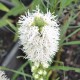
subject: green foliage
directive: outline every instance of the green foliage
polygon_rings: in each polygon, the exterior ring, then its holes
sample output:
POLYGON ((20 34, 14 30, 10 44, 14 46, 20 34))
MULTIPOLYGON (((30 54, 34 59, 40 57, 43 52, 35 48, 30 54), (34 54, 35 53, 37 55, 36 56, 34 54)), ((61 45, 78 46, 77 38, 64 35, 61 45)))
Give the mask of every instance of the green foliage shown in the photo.
POLYGON ((17 74, 21 75, 32 78, 32 76, 28 74, 23 73, 15 70, 4 67, 1 67, 0 65, 0 68, 1 70, 10 71, 17 74))
POLYGON ((33 10, 37 7, 35 6, 39 6, 40 9, 44 12, 46 12, 46 6, 43 1, 44 0, 33 0, 32 4, 29 6, 30 11, 31 10, 33 10))
POLYGON ((26 10, 24 6, 23 5, 20 5, 16 6, 9 11, 4 17, 5 18, 7 18, 9 16, 16 16, 22 13, 26 10))
POLYGON ((55 66, 48 68, 51 70, 61 70, 68 71, 72 70, 76 72, 79 72, 80 74, 80 68, 77 68, 65 66, 55 66))
POLYGON ((8 12, 9 10, 4 4, 0 3, 0 10, 8 12))
POLYGON ((51 1, 47 3, 50 7, 50 11, 52 12, 56 12, 58 7, 58 5, 60 1, 58 0, 49 0, 51 1))
POLYGON ((76 32, 76 30, 72 33, 66 37, 65 35, 70 26, 70 24, 77 16, 78 15, 73 16, 72 12, 71 15, 68 20, 69 21, 65 22, 65 24, 61 26, 61 28, 60 35, 61 33, 60 38, 60 45, 61 47, 64 42, 66 38, 67 39, 73 35, 74 34, 78 32, 79 30, 79 28, 76 32))
POLYGON ((16 6, 20 5, 22 3, 18 0, 11 0, 12 3, 16 6))
POLYGON ((80 41, 72 41, 70 42, 66 42, 61 45, 80 45, 80 41))
MULTIPOLYGON (((17 71, 21 72, 29 63, 29 61, 28 61, 24 63, 17 71)), ((20 74, 15 73, 12 78, 12 80, 16 80, 16 79, 20 74)), ((25 76, 25 75, 24 74, 24 76, 25 76)))
POLYGON ((75 34, 79 31, 80 31, 80 28, 77 29, 70 34, 68 36, 63 39, 63 41, 66 40, 75 34))
POLYGON ((6 21, 9 26, 16 32, 17 29, 16 28, 11 22, 12 21, 8 20, 6 21))
POLYGON ((7 20, 5 19, 1 19, 0 22, 0 28, 6 25, 7 25, 7 20))
POLYGON ((62 13, 63 9, 69 5, 70 5, 72 1, 75 1, 73 0, 60 0, 60 11, 58 12, 62 13))
MULTIPOLYGON (((21 14, 25 11, 27 10, 27 6, 26 8, 22 3, 17 0, 12 0, 12 4, 13 2, 15 6, 11 9, 9 10, 4 4, 0 3, 0 10, 8 12, 1 18, 0 23, 0 28, 5 27, 3 26, 9 25, 10 29, 14 30, 15 32, 16 33, 17 33, 16 30, 17 32, 17 24, 16 27, 13 23, 13 20, 8 18, 10 17, 8 16, 17 16, 21 14)), ((16 39, 17 39, 17 38, 16 37, 16 39)), ((16 34, 15 34, 15 35, 16 35, 16 34)))

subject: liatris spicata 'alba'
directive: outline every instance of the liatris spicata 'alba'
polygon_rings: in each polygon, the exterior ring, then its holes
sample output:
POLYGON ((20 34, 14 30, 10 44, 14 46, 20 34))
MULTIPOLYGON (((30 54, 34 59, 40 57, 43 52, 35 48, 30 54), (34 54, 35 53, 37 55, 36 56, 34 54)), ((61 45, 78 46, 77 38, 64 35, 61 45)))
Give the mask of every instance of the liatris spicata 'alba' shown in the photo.
POLYGON ((5 72, 0 70, 0 80, 11 80, 7 78, 5 74, 5 72))
MULTIPOLYGON (((21 42, 21 45, 23 45, 23 50, 26 55, 25 58, 29 59, 32 63, 33 61, 32 72, 35 72, 35 69, 33 68, 37 67, 35 68, 40 71, 38 73, 38 75, 36 71, 35 77, 35 78, 39 78, 37 79, 39 80, 40 76, 39 75, 47 74, 46 73, 46 69, 40 70, 39 69, 39 67, 42 66, 42 68, 45 68, 45 65, 47 69, 49 67, 49 63, 53 62, 52 61, 52 59, 55 55, 58 50, 59 42, 59 34, 60 36, 59 29, 59 25, 57 24, 58 22, 56 18, 56 16, 52 15, 50 11, 46 11, 48 12, 44 14, 45 13, 41 12, 39 8, 37 6, 36 10, 35 10, 31 13, 28 11, 25 15, 21 15, 20 19, 19 19, 18 23, 20 27, 18 28, 19 38, 21 42), (36 67, 36 66, 34 66, 37 62, 38 64, 36 65, 40 65, 36 67), (42 70, 42 74, 41 72, 42 70)), ((42 76, 41 79, 42 80, 42 76)))

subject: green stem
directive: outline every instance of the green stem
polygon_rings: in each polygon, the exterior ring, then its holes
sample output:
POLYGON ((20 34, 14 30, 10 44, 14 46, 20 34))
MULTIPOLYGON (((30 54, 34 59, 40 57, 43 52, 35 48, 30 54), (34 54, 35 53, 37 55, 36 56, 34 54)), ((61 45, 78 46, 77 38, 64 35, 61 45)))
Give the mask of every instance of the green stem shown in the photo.
POLYGON ((1 67, 0 65, 0 68, 1 70, 10 71, 14 73, 19 74, 25 76, 32 78, 32 76, 27 74, 23 73, 22 72, 11 69, 5 67, 1 67))
MULTIPOLYGON (((25 62, 17 71, 21 71, 28 63, 29 65, 29 61, 25 62)), ((14 74, 12 78, 12 80, 15 80, 19 74, 14 74)))

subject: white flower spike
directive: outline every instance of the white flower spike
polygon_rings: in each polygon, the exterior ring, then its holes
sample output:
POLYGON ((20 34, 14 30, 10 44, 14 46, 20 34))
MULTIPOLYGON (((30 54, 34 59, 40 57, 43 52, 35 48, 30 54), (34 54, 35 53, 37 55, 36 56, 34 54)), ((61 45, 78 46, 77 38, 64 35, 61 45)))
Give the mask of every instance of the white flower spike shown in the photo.
POLYGON ((4 72, 5 71, 1 71, 0 69, 0 80, 11 80, 7 78, 4 72))
POLYGON ((19 21, 18 22, 19 26, 20 26, 18 30, 19 34, 19 36, 21 43, 23 46, 23 50, 26 55, 25 57, 35 63, 36 62, 40 63, 44 65, 45 64, 49 64, 47 63, 52 61, 52 59, 58 50, 59 42, 59 37, 60 33, 59 33, 60 31, 58 30, 60 30, 58 26, 60 26, 56 23, 59 21, 56 20, 56 16, 52 15, 49 10, 48 12, 47 10, 47 12, 45 15, 43 12, 42 13, 38 7, 36 10, 35 10, 31 13, 29 12, 24 15, 21 16, 19 21))

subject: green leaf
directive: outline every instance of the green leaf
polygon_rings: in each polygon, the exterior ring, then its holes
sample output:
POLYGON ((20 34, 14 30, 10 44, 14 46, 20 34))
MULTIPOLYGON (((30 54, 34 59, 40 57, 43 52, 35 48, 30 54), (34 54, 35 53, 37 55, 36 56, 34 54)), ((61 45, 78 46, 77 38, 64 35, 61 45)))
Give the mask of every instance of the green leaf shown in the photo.
POLYGON ((18 31, 18 29, 15 33, 14 40, 12 41, 16 42, 17 41, 19 37, 17 36, 19 36, 18 31))
POLYGON ((60 80, 60 77, 59 77, 55 80, 60 80))
POLYGON ((32 4, 29 6, 30 11, 31 10, 35 10, 37 5, 38 7, 39 5, 40 10, 44 12, 46 12, 47 8, 44 3, 43 0, 33 0, 32 4))
POLYGON ((16 32, 17 31, 17 27, 16 27, 12 24, 10 20, 6 20, 7 23, 11 28, 12 29, 16 32))
POLYGON ((0 28, 5 26, 6 25, 7 25, 6 19, 1 19, 0 22, 0 28))
POLYGON ((67 31, 69 27, 70 23, 72 20, 72 15, 67 22, 62 26, 61 27, 60 35, 61 33, 60 38, 60 46, 63 42, 64 37, 65 39, 65 34, 67 31))
POLYGON ((63 39, 66 40, 72 36, 79 31, 80 31, 80 28, 77 29, 66 37, 63 39))
POLYGON ((47 3, 50 5, 50 11, 52 12, 56 12, 58 6, 59 0, 51 0, 47 3), (50 2, 50 3, 49 4, 49 2, 50 2))
POLYGON ((19 15, 20 14, 25 11, 26 11, 26 9, 23 5, 19 5, 15 7, 10 10, 3 18, 5 18, 12 15, 15 16, 19 15))
POLYGON ((72 70, 76 72, 79 72, 80 74, 80 68, 77 68, 65 66, 52 66, 54 67, 50 67, 49 70, 62 70, 67 71, 72 70))
MULTIPOLYGON (((29 64, 29 61, 25 62, 17 71, 21 71, 23 68, 29 64)), ((12 80, 16 80, 17 76, 19 76, 19 74, 15 73, 12 78, 12 80)))
POLYGON ((9 10, 4 4, 0 3, 0 10, 4 11, 9 12, 9 10))
POLYGON ((41 0, 33 0, 32 4, 30 6, 31 11, 32 10, 36 8, 36 6, 40 4, 41 2, 41 0))
POLYGON ((72 42, 68 42, 61 44, 64 45, 79 45, 80 43, 80 41, 70 41, 72 42))
POLYGON ((73 21, 78 15, 73 16, 72 11, 71 13, 72 15, 71 15, 66 23, 62 26, 61 27, 60 35, 61 33, 60 38, 60 46, 63 44, 65 36, 65 34, 70 26, 71 21, 73 21))
POLYGON ((64 8, 69 5, 70 5, 73 0, 61 0, 60 3, 61 1, 61 6, 64 8))
POLYGON ((28 74, 22 73, 22 72, 11 69, 4 67, 0 66, 0 70, 10 71, 17 74, 21 75, 32 78, 32 76, 28 74))
POLYGON ((74 0, 60 0, 60 7, 59 14, 61 14, 64 8, 71 4, 71 2, 74 0))
POLYGON ((16 32, 17 31, 17 27, 14 26, 11 22, 11 20, 7 19, 1 19, 0 22, 0 28, 5 27, 3 26, 9 25, 11 28, 12 29, 16 32))
POLYGON ((21 4, 22 3, 18 0, 11 0, 14 5, 16 6, 21 4))
MULTIPOLYGON (((26 80, 26 76, 24 75, 23 74, 24 80, 26 80)), ((25 73, 24 70, 25 69, 22 69, 22 73, 25 73)))

